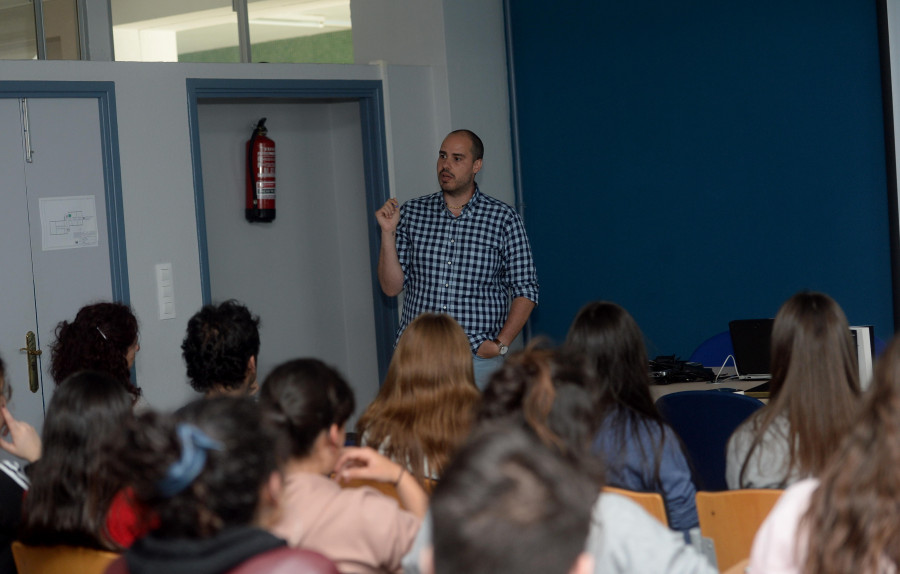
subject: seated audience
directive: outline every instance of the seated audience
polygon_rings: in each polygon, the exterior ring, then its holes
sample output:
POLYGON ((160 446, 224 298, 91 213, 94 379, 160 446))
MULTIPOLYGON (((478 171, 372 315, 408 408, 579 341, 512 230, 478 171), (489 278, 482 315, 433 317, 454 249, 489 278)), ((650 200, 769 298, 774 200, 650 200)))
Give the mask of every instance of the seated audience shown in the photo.
POLYGON ((461 450, 436 487, 432 501, 433 539, 433 570, 435 574, 530 574, 588 574, 593 571, 593 558, 584 551, 591 520, 591 508, 597 497, 596 483, 588 474, 555 451, 546 447, 520 427, 500 428, 477 434, 461 450))
POLYGON ((566 342, 569 349, 586 360, 598 402, 601 426, 593 442, 593 451, 601 456, 606 466, 606 481, 609 485, 639 492, 658 492, 663 496, 670 529, 686 531, 699 525, 695 500, 696 491, 690 468, 678 437, 659 414, 650 393, 647 354, 641 330, 628 312, 614 302, 591 302, 581 309, 571 325, 566 342))
POLYGON ((276 434, 264 421, 260 408, 252 400, 235 397, 217 397, 191 403, 171 417, 148 412, 129 426, 111 461, 115 474, 122 477, 131 476, 135 498, 152 510, 156 520, 155 528, 131 547, 107 570, 108 574, 130 573, 135 574, 219 574, 242 568, 241 572, 336 572, 329 561, 317 554, 285 547, 285 541, 262 529, 278 514, 277 503, 282 483, 277 464, 276 434), (315 560, 312 570, 296 569, 297 563, 315 560), (267 562, 267 568, 253 566, 267 562))
POLYGON ((896 473, 900 465, 900 338, 895 337, 876 364, 873 382, 845 439, 834 446, 835 454, 817 477, 799 480, 785 491, 757 534, 752 549, 749 571, 755 573, 812 573, 819 574, 896 572, 900 566, 900 476, 896 473))
POLYGON ((317 551, 333 559, 343 573, 400 572, 400 559, 409 550, 427 508, 427 495, 406 469, 369 448, 344 448, 346 422, 354 408, 353 392, 338 372, 316 359, 298 359, 280 365, 264 381, 259 402, 286 437, 289 445, 289 457, 284 470, 284 491, 280 500, 281 516, 269 529, 293 546, 317 551), (362 478, 393 484, 407 511, 399 508, 396 501, 371 488, 342 488, 327 476, 334 471, 339 480, 362 478))
POLYGON ((734 432, 728 443, 726 462, 726 478, 729 488, 783 488, 803 478, 818 476, 830 459, 836 446, 850 430, 859 395, 858 369, 848 323, 839 305, 830 297, 822 293, 803 292, 794 295, 783 304, 774 321, 771 340, 771 366, 770 399, 768 405, 757 411, 734 432))
POLYGON ((450 315, 426 313, 416 318, 401 335, 389 366, 385 380, 377 396, 357 422, 356 429, 363 443, 376 449, 400 464, 404 464, 420 483, 426 485, 425 479, 438 479, 452 454, 466 437, 480 394, 474 383, 471 348, 464 331, 450 315))
MULTIPOLYGON (((21 520, 21 512, 23 497, 29 486, 29 479, 18 463, 10 460, 1 460, 0 465, 0 572, 15 572, 16 568, 11 551, 11 543, 16 537, 21 520)), ((0 448, 30 463, 40 458, 41 450, 40 438, 34 428, 28 423, 14 419, 7 407, 12 392, 11 387, 6 381, 5 365, 0 358, 0 418, 0 433, 4 438, 0 438, 0 448)))
POLYGON ((140 389, 132 384, 130 372, 135 360, 136 353, 140 350, 137 319, 129 306, 113 302, 103 302, 85 306, 79 310, 74 320, 59 322, 55 332, 56 340, 51 346, 51 360, 50 373, 57 385, 79 371, 89 370, 105 373, 123 384, 136 401, 141 393, 140 389))
MULTIPOLYGON (((685 544, 683 535, 666 528, 635 503, 624 497, 609 493, 599 494, 602 487, 602 466, 597 457, 590 454, 590 445, 599 425, 594 398, 591 393, 591 382, 580 361, 564 352, 531 348, 508 358, 500 370, 494 373, 485 391, 479 418, 479 427, 511 424, 534 434, 543 444, 556 450, 578 468, 594 477, 595 492, 587 548, 594 561, 594 572, 599 574, 643 572, 708 574, 716 571, 700 553, 685 544)), ((420 555, 431 539, 431 521, 427 516, 412 548, 403 561, 406 574, 418 574, 420 555)))
POLYGON ((112 440, 119 434, 132 416, 132 398, 120 382, 103 373, 84 371, 68 377, 55 391, 46 413, 43 431, 43 453, 30 467, 31 486, 24 501, 22 523, 19 538, 23 543, 33 546, 52 546, 59 545, 78 546, 118 552, 132 540, 124 534, 136 517, 126 514, 125 506, 111 512, 113 499, 122 487, 123 482, 111 476, 104 462, 112 440))
POLYGON ((207 398, 220 395, 242 396, 255 394, 258 390, 257 373, 257 364, 260 347, 259 318, 251 314, 248 308, 235 300, 229 300, 217 305, 206 305, 189 320, 186 334, 181 346, 187 369, 187 375, 194 390, 204 394, 207 398))

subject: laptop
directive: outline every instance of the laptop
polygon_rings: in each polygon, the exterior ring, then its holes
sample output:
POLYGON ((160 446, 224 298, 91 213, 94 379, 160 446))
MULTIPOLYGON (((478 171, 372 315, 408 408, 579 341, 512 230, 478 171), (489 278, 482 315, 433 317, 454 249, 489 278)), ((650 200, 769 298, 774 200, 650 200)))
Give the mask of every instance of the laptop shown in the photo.
POLYGON ((770 350, 773 319, 746 319, 730 321, 729 328, 734 353, 735 366, 740 380, 766 380, 771 379, 770 366, 770 350))

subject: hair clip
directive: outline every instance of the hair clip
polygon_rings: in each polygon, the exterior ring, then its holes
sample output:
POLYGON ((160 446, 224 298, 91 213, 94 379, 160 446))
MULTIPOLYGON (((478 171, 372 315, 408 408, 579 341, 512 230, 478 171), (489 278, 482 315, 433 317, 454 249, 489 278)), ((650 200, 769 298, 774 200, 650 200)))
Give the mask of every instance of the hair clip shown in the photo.
POLYGON ((169 467, 163 479, 158 482, 157 487, 161 496, 168 498, 180 493, 197 478, 204 468, 209 450, 224 450, 223 443, 211 438, 195 425, 180 422, 176 427, 177 436, 181 445, 181 454, 180 459, 169 467))
POLYGON ((100 328, 101 327, 97 326, 95 327, 104 340, 108 340, 107 336, 105 334, 100 328))

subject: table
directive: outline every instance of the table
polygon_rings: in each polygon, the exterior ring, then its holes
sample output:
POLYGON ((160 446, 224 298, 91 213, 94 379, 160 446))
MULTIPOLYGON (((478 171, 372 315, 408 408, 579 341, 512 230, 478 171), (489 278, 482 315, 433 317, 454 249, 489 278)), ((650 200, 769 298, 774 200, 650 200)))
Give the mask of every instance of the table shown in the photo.
MULTIPOLYGON (((717 383, 703 381, 695 382, 674 383, 661 385, 650 385, 651 395, 654 401, 664 395, 676 392, 692 390, 708 390, 712 391, 725 388, 736 389, 740 391, 746 390, 759 385, 765 382, 764 380, 750 380, 724 379, 717 383)), ((725 367, 721 369, 723 376, 733 375, 735 371, 733 367, 725 367)), ((719 374, 719 368, 712 368, 713 372, 719 374)), ((761 399, 765 404, 768 399, 761 399)))

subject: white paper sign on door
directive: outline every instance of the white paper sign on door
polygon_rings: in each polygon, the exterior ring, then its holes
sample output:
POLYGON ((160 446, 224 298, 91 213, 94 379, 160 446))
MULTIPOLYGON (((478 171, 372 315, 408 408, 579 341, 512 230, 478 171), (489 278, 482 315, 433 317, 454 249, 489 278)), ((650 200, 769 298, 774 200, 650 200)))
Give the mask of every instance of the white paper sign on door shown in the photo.
POLYGON ((89 247, 96 247, 98 243, 98 231, 96 213, 95 196, 89 195, 39 199, 42 234, 42 247, 43 251, 89 247))

